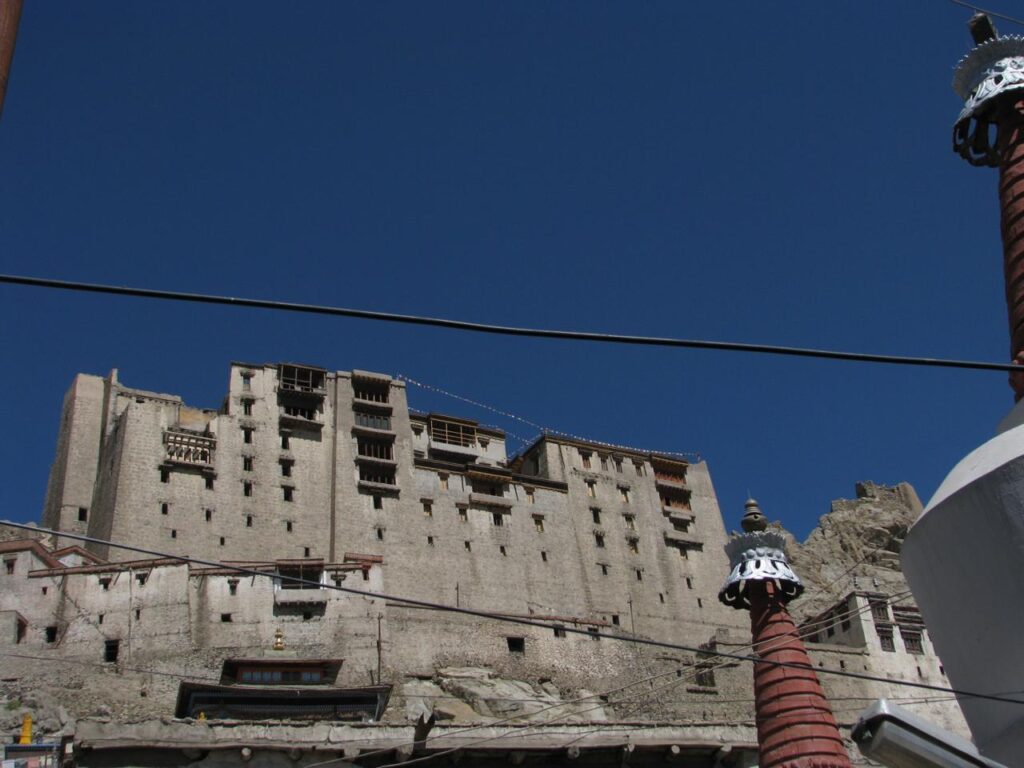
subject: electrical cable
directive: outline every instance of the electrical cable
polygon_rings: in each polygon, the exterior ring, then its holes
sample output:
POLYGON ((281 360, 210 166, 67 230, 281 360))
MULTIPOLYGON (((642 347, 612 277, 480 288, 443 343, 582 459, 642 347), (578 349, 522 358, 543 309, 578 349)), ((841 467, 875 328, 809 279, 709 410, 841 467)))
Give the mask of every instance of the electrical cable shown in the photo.
MULTIPOLYGON (((375 600, 384 600, 433 610, 470 616, 506 623, 552 630, 558 628, 566 632, 593 638, 601 638, 718 657, 760 663, 783 668, 808 669, 804 664, 763 659, 756 656, 713 650, 646 638, 607 634, 510 615, 454 606, 413 598, 403 597, 336 585, 331 585, 285 574, 271 573, 232 564, 173 554, 63 531, 0 520, 0 524, 23 530, 48 534, 112 547, 185 563, 191 563, 253 576, 267 577, 313 587, 344 592, 375 600)), ((905 680, 883 677, 845 670, 817 669, 819 673, 953 694, 960 696, 1024 705, 1024 700, 1004 698, 1000 696, 905 680)))
POLYGON ((997 12, 984 9, 966 2, 963 0, 949 0, 954 4, 997 18, 1011 22, 1019 25, 1024 26, 1024 20, 1019 19, 997 12))
POLYGON ((1024 365, 1001 363, 865 353, 763 344, 602 333, 516 327, 432 317, 292 302, 244 298, 153 289, 146 289, 24 276, 0 274, 0 283, 74 291, 187 302, 264 309, 356 318, 500 335, 648 346, 717 350, 885 364, 1014 372, 1024 372, 1024 365))

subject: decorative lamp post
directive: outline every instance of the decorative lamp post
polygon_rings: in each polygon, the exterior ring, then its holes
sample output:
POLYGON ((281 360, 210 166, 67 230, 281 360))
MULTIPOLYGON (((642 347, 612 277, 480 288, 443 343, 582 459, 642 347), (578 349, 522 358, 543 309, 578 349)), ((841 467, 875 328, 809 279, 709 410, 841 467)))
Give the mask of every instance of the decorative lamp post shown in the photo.
MULTIPOLYGON (((999 187, 1006 295, 1011 343, 1010 356, 1013 363, 1024 364, 1024 37, 998 35, 990 19, 985 14, 976 14, 969 23, 975 46, 956 68, 952 87, 965 103, 953 129, 953 149, 972 165, 998 167, 1000 172, 999 187)), ((1013 373, 1009 378, 1017 402, 1024 398, 1024 375, 1013 373)))
POLYGON ((754 662, 755 709, 758 734, 760 768, 850 768, 851 764, 835 720, 786 605, 803 592, 803 584, 788 564, 783 535, 766 531, 767 522, 756 501, 749 499, 745 505, 746 511, 741 523, 744 533, 735 536, 725 547, 732 569, 719 595, 722 602, 737 609, 750 611, 754 653, 761 659, 754 662))

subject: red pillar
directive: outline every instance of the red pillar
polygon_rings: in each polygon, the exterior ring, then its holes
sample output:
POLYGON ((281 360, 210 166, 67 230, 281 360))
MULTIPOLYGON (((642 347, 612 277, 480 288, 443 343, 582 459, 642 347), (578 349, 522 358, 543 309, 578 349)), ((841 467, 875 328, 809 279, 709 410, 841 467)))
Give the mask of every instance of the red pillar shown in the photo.
MULTIPOLYGON (((999 187, 1006 295, 1011 343, 1011 360, 1018 364, 1024 364, 1024 100, 1019 100, 1004 111, 999 122, 1000 166, 1000 178, 999 187)), ((1024 373, 1011 373, 1010 378, 1016 401, 1020 401, 1024 395, 1024 373)))
POLYGON ((753 643, 761 661, 754 664, 754 682, 760 768, 852 768, 840 732, 795 625, 773 581, 748 581, 753 643), (782 667, 768 662, 782 662, 807 668, 782 667))

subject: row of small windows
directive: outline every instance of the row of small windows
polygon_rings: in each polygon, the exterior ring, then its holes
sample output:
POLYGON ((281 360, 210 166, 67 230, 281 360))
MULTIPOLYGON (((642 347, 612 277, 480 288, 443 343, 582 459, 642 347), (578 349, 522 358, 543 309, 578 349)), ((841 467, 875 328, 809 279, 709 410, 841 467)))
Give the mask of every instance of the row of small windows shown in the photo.
MULTIPOLYGON (((593 464, 592 459, 593 453, 582 449, 578 449, 582 465, 584 469, 593 469, 593 464)), ((608 471, 609 467, 609 455, 600 453, 598 455, 601 471, 608 471)), ((644 463, 635 459, 632 463, 636 475, 641 477, 645 475, 644 463)), ((623 473, 623 458, 616 456, 612 458, 617 473, 623 473)))
MULTIPOLYGON (((630 492, 628 487, 624 486, 618 486, 617 488, 621 502, 626 504, 630 503, 630 492)), ((596 481, 590 480, 586 480, 585 483, 588 497, 592 498, 596 498, 596 481)))

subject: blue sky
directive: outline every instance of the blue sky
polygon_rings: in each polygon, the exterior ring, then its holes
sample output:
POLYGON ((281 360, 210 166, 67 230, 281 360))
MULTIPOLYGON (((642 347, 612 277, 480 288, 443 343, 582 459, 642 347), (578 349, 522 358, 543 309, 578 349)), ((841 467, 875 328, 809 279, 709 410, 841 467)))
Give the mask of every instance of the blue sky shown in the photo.
MULTIPOLYGON (((1000 361, 1008 358, 995 171, 971 168, 951 152, 950 128, 961 106, 949 87, 953 66, 970 47, 966 10, 948 3, 417 2, 413 3, 27 3, 0 131, 0 269, 8 273, 365 308, 499 323, 1000 361)), ((749 489, 770 516, 805 536, 834 497, 852 496, 855 481, 912 482, 925 501, 957 459, 987 438, 1013 401, 1005 375, 480 336, 451 331, 0 286, 0 330, 8 373, 0 379, 6 429, 0 456, 0 506, 16 520, 38 519, 56 438, 61 399, 75 373, 118 370, 127 385, 180 394, 192 404, 216 408, 226 390, 228 361, 297 361, 402 374, 563 431, 648 449, 699 452, 707 459, 727 523, 735 525, 749 489)), ((413 388, 413 407, 459 413, 531 438, 525 426, 413 388)))

